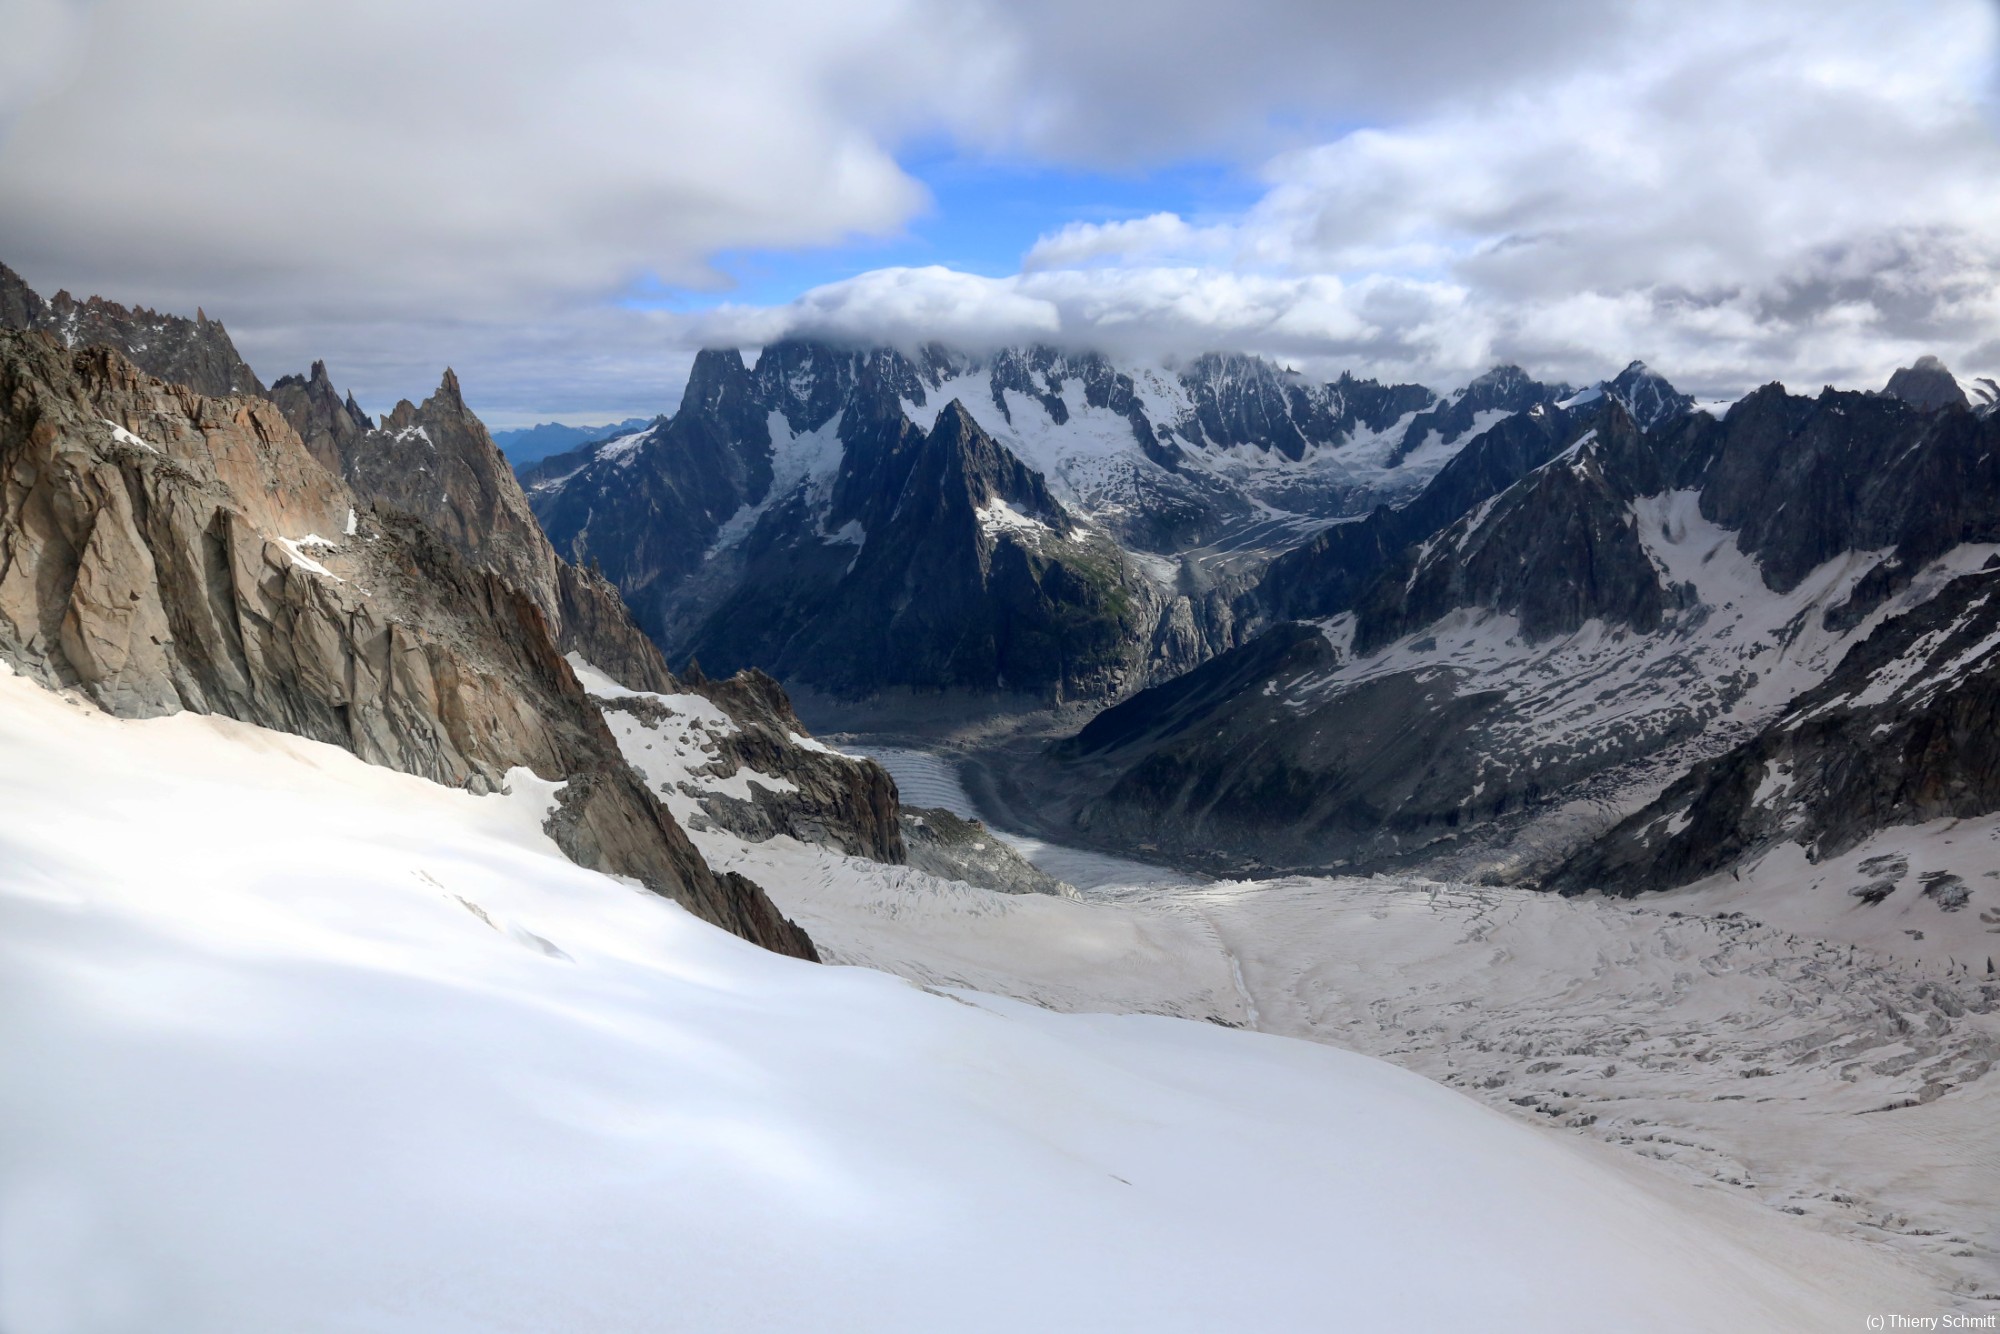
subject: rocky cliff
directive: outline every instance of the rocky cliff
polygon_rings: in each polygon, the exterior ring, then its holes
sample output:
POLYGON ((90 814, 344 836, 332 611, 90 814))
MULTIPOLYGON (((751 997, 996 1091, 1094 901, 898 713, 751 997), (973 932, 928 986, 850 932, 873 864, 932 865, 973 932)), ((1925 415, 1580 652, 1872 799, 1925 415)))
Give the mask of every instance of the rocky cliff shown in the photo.
POLYGON ((449 784, 490 789, 517 765, 565 783, 549 832, 580 863, 638 879, 715 923, 774 949, 811 957, 811 943, 747 880, 715 876, 632 772, 562 655, 542 608, 493 570, 473 567, 420 520, 370 506, 316 459, 276 406, 261 397, 214 397, 146 375, 109 347, 71 351, 50 334, 3 332, 0 347, 0 652, 17 668, 53 686, 77 687, 110 712, 138 718, 184 709, 222 714, 346 747, 366 759, 449 784))
POLYGON ((314 363, 310 374, 279 379, 269 394, 315 458, 373 507, 418 517, 471 566, 495 573, 531 599, 551 625, 564 652, 574 651, 638 689, 669 689, 672 678, 656 646, 633 625, 618 594, 600 575, 572 566, 557 555, 532 512, 519 483, 484 426, 465 403, 456 375, 447 369, 437 391, 420 405, 401 400, 378 426, 333 386, 324 363, 314 363))

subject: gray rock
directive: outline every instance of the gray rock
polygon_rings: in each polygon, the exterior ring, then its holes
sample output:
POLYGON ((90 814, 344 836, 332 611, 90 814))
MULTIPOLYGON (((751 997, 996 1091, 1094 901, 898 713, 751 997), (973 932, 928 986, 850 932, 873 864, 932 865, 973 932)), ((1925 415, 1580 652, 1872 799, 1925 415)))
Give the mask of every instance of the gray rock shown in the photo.
POLYGON ((567 784, 550 832, 579 863, 634 877, 707 919, 777 950, 812 957, 811 943, 747 880, 715 876, 623 761, 601 716, 575 680, 537 603, 493 571, 473 567, 418 519, 368 507, 314 458, 274 404, 257 397, 212 398, 147 376, 109 347, 72 352, 48 334, 0 331, 0 656, 50 686, 78 688, 112 713, 144 717, 180 709, 217 713, 343 746, 365 759, 454 786, 498 786, 516 765, 567 784))
POLYGON ((1922 410, 1934 411, 1952 407, 1967 408, 1971 405, 1963 389, 1942 361, 1934 355, 1923 355, 1912 366, 1900 368, 1893 373, 1883 392, 1922 410))
MULTIPOLYGON (((1690 770, 1652 802, 1570 856, 1545 879, 1547 886, 1570 893, 1596 888, 1625 895, 1673 887, 1731 868, 1784 841, 1803 845, 1817 860, 1838 856, 1881 829, 1947 817, 1970 818, 2000 809, 2000 606, 2000 570, 1954 579, 1936 598, 1887 621, 1852 649, 1826 681, 1802 694, 1750 740, 1690 770), (1771 774, 1786 781, 1767 786, 1771 774)), ((1854 893, 1871 902, 1885 898, 1908 868, 1906 860, 1875 858, 1862 868, 1879 879, 1854 893)), ((1948 886, 1936 893, 1925 890, 1944 907, 1955 896, 1948 886)))
POLYGON ((1071 889, 1024 859, 977 820, 965 820, 942 808, 905 808, 901 817, 904 841, 909 851, 909 864, 932 875, 1008 894, 1038 893, 1060 896, 1071 889))

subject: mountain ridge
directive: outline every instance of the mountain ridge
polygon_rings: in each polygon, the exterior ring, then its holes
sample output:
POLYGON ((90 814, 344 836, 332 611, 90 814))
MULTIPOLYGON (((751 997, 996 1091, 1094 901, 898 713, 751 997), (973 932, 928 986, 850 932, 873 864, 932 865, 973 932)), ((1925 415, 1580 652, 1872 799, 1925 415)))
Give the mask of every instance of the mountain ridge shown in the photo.
MULTIPOLYGON (((1838 674, 1886 620, 1922 616, 1945 587, 2000 548, 2000 419, 1957 403, 1922 408, 1894 396, 1832 391, 1808 399, 1769 385, 1717 416, 1680 407, 1643 430, 1619 395, 1607 394, 1517 416, 1467 447, 1407 506, 1334 528, 1270 568, 1319 619, 1268 631, 1189 676, 1118 703, 1053 751, 1054 769, 1036 768, 1077 830, 1099 847, 1137 836, 1220 867, 1235 855, 1282 867, 1422 865, 1516 879, 1547 871, 1681 776, 1773 723, 1801 693, 1838 674)), ((1874 756, 1884 773, 1919 776, 1927 760, 1874 756)))

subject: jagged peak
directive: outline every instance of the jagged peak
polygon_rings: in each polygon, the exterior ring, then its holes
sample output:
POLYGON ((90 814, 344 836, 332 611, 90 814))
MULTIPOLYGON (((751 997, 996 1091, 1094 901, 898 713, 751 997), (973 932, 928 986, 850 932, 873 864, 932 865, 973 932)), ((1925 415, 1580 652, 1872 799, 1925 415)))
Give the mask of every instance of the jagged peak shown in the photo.
POLYGON ((349 415, 363 430, 370 430, 374 429, 373 421, 360 406, 351 390, 350 390, 346 396, 344 406, 349 415))
POLYGON ((948 445, 990 438, 960 399, 955 397, 940 411, 929 435, 929 440, 948 445))
POLYGON ((746 385, 749 374, 740 351, 734 348, 704 348, 696 353, 683 394, 680 410, 714 410, 725 395, 746 385))
POLYGON ((1642 361, 1634 360, 1614 378, 1601 384, 1605 396, 1622 404, 1637 426, 1649 430, 1693 408, 1694 400, 1676 389, 1665 377, 1652 370, 1642 361))
POLYGON ((961 398, 953 397, 940 412, 940 422, 948 414, 957 422, 976 430, 980 429, 977 422, 965 405, 961 398))
POLYGON ((1468 395, 1479 389, 1495 389, 1529 382, 1531 378, 1524 368, 1514 363, 1498 363, 1468 382, 1461 394, 1468 395))
POLYGON ((1882 393, 1897 398, 1921 410, 1938 410, 1950 407, 1970 407, 1970 402, 1963 388, 1941 359, 1930 353, 1917 358, 1911 366, 1900 368, 1891 376, 1882 393))

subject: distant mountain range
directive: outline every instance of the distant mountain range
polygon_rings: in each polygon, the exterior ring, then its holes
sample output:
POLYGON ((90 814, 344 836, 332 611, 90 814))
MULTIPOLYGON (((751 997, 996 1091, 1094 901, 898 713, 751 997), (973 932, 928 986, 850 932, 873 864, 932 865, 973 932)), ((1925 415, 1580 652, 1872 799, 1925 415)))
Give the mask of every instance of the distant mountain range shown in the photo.
POLYGON ((1195 861, 1217 871, 1407 866, 1572 887, 1683 884, 1806 828, 1831 852, 1884 827, 2000 805, 1991 742, 1947 743, 1982 704, 1992 612, 1972 584, 2000 549, 2000 388, 1921 358, 1878 392, 1797 396, 1770 385, 1736 403, 1699 404, 1640 363, 1581 391, 1500 366, 1454 394, 1352 379, 1316 383, 1254 357, 1212 355, 1169 369, 1035 347, 981 355, 794 343, 702 354, 678 413, 521 470, 533 507, 560 551, 604 570, 668 654, 732 669, 756 663, 795 683, 854 698, 894 689, 1110 703, 1080 734, 998 778, 1033 797, 1043 834, 1195 861), (1790 816, 1769 814, 1751 756, 1796 750, 1771 739, 1832 679, 1867 704, 1866 723, 1819 724, 1848 778, 1794 783, 1790 816), (1962 684, 1927 694, 1868 687, 1880 672, 1932 679, 1948 668, 1962 684), (1922 736, 1909 755, 1869 737, 1922 736))
MULTIPOLYGON (((38 478, 0 513, 0 649, 16 664, 129 713, 198 706, 300 731, 445 780, 492 782, 515 760, 622 774, 601 739, 582 744, 575 678, 551 665, 567 653, 643 690, 708 692, 748 739, 721 761, 783 773, 791 795, 709 802, 703 818, 823 840, 892 862, 916 855, 885 775, 811 750, 773 677, 840 697, 1082 704, 1102 711, 1059 745, 994 760, 995 789, 1028 794, 1044 834, 1227 870, 1395 868, 1627 893, 1754 871, 1777 848, 1837 859, 1887 829, 2000 810, 2000 387, 1922 357, 1875 392, 1757 390, 1735 403, 1697 403, 1641 364, 1581 390, 1501 366, 1454 393, 1351 378, 1315 382, 1255 357, 1212 355, 1167 368, 1033 346, 986 355, 791 342, 698 356, 679 410, 510 470, 447 371, 436 395, 371 421, 319 366, 263 388, 215 322, 38 295, 0 268, 1 369, 17 477, 38 478), (209 474, 178 458, 199 437, 209 474)), ((667 891, 777 948, 802 948, 754 891, 698 870, 670 831, 632 841, 632 812, 678 827, 627 791, 621 833, 570 834, 578 858, 638 857, 667 891)), ((1924 881, 1929 911, 1994 910, 1957 875, 1924 881)), ((1898 892, 1891 878, 1854 889, 1865 906, 1898 892)), ((1013 866, 989 869, 996 883, 1031 884, 1013 866)))
POLYGON ((1415 493, 1471 438, 1504 418, 1573 393, 1503 366, 1450 395, 1347 377, 1320 384, 1255 357, 1211 355, 1174 370, 1031 346, 980 357, 935 346, 919 354, 788 341, 763 349, 752 366, 731 350, 700 354, 679 411, 636 431, 520 469, 532 505, 560 551, 604 570, 668 654, 730 669, 753 663, 836 695, 865 696, 891 687, 1019 695, 1031 700, 1106 700, 1171 677, 1238 642, 1259 617, 1240 602, 1268 559, 1336 520, 1415 493))
POLYGON ((529 465, 547 457, 642 428, 648 423, 646 418, 632 418, 624 421, 600 426, 581 426, 550 422, 523 428, 493 431, 491 437, 510 462, 517 467, 529 465))
POLYGON ((1772 384, 1719 413, 1670 406, 1639 420, 1631 385, 1514 416, 1477 437, 1409 503, 1335 528, 1270 564, 1257 593, 1275 613, 1294 617, 1190 673, 1109 708, 1045 760, 1033 780, 1072 831, 1113 846, 1141 842, 1224 866, 1423 866, 1508 879, 1545 876, 1565 889, 1666 887, 1716 872, 1794 837, 1831 856, 1884 826, 1987 811, 2000 804, 2000 747, 1984 720, 2000 702, 2000 609, 1987 594, 2000 560, 2000 414, 1938 392, 1902 371, 1896 392, 1792 395, 1772 384))

